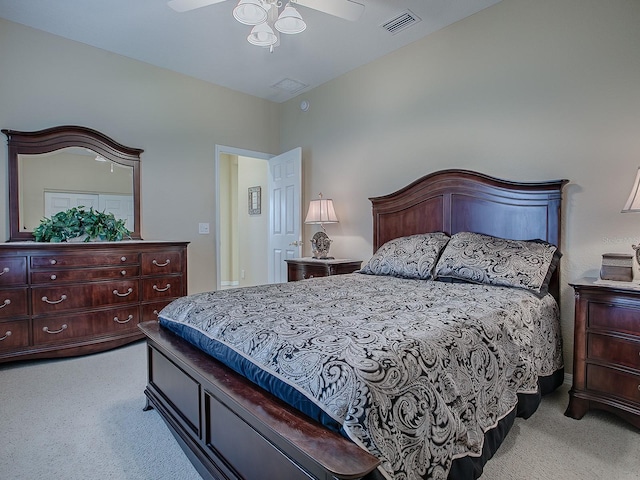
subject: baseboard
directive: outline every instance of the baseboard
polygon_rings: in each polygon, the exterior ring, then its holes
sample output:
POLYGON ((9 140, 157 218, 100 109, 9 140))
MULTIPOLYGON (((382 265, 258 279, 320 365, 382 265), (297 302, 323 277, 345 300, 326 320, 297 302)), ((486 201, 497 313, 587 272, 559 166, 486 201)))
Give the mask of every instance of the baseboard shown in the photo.
POLYGON ((565 373, 564 375, 564 379, 563 384, 570 386, 572 386, 573 382, 573 375, 568 373, 565 373))
POLYGON ((239 285, 239 281, 223 281, 225 280, 221 281, 221 286, 224 287, 233 286, 237 286, 239 285))

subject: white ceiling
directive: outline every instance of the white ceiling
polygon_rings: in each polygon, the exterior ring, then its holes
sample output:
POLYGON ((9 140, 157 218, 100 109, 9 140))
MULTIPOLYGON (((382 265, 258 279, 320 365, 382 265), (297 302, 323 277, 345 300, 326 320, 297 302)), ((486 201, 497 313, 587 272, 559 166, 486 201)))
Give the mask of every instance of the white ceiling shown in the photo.
POLYGON ((167 6, 167 0, 0 0, 0 17, 115 53, 272 101, 282 102, 382 56, 496 3, 501 0, 355 0, 365 6, 364 15, 355 23, 299 5, 298 10, 307 24, 307 29, 299 35, 281 35, 280 45, 270 54, 268 49, 251 45, 246 40, 251 28, 236 21, 231 14, 238 0, 231 0, 179 14, 167 6), (408 9, 422 20, 393 35, 380 26, 408 9), (306 86, 292 93, 273 86, 288 78, 306 86))

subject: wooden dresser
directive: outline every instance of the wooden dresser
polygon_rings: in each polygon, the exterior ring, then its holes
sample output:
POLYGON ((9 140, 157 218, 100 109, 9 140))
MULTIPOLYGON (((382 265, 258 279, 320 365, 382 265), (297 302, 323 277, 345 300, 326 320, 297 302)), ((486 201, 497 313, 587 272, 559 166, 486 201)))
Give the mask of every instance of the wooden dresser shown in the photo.
POLYGON ((0 362, 31 358, 45 358, 71 356, 103 351, 144 337, 136 325, 140 322, 156 319, 158 311, 175 298, 187 295, 187 242, 124 241, 109 243, 48 243, 20 242, 0 244, 0 362))
POLYGON ((573 385, 570 391, 570 402, 565 414, 571 418, 581 419, 589 409, 594 408, 611 411, 640 429, 640 290, 624 288, 624 284, 619 285, 609 285, 594 283, 596 279, 583 279, 571 285, 575 291, 575 317, 573 385))

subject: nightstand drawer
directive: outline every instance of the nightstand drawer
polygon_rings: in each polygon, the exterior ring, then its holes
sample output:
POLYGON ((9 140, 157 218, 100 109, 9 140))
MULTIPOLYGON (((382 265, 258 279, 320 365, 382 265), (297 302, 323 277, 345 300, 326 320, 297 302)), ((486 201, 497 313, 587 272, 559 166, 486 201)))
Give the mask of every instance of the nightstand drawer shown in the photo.
POLYGON ((588 339, 587 354, 589 359, 628 367, 636 369, 640 372, 640 341, 635 341, 627 340, 606 335, 589 334, 588 339))
POLYGON ((360 268, 362 262, 357 260, 343 259, 326 259, 300 258, 298 259, 289 259, 285 260, 287 264, 288 281, 295 281, 307 279, 352 273, 360 268))
POLYGON ((588 302, 588 328, 594 328, 627 333, 633 335, 638 335, 640 331, 640 308, 636 308, 612 304, 608 304, 596 302, 588 302))
POLYGON ((324 266, 300 265, 290 265, 288 271, 288 281, 294 281, 308 279, 316 277, 324 277, 329 275, 328 269, 324 266))
POLYGON ((624 399, 640 405, 640 375, 638 375, 615 369, 608 368, 597 365, 587 365, 587 389, 624 399))

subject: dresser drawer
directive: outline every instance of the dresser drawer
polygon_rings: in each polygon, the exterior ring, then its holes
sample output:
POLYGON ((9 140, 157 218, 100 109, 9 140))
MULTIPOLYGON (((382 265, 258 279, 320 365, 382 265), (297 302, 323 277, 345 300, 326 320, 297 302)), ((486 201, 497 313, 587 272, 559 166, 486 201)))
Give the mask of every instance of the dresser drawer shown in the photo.
POLYGON ((81 285, 72 285, 52 287, 34 287, 32 291, 33 304, 32 308, 34 315, 44 314, 67 310, 104 306, 114 304, 135 302, 139 301, 139 280, 134 280, 113 282, 99 282, 81 285))
POLYGON ((46 256, 35 256, 31 258, 31 264, 32 268, 62 267, 72 267, 122 265, 139 264, 139 254, 134 252, 116 253, 91 252, 81 255, 77 254, 73 255, 53 254, 46 256))
POLYGON ((182 272, 182 256, 180 252, 176 251, 163 251, 159 252, 143 253, 141 261, 143 275, 163 275, 182 272))
POLYGON ((139 277, 140 267, 137 265, 123 265, 116 267, 88 268, 80 269, 58 270, 60 269, 41 271, 43 270, 31 272, 31 280, 32 284, 57 284, 69 282, 115 279, 129 279, 139 277))
POLYGON ((596 302, 588 302, 588 328, 592 328, 622 332, 634 335, 640 335, 640 308, 636 308, 613 304, 608 304, 596 302))
POLYGON ((51 343, 57 343, 85 338, 94 338, 106 335, 135 331, 139 322, 139 306, 120 307, 115 309, 90 312, 88 316, 86 312, 69 315, 42 317, 33 320, 33 340, 35 345, 41 345, 51 343))
POLYGON ((12 349, 29 346, 29 320, 20 321, 0 322, 0 351, 8 349, 12 349))
POLYGON ((586 377, 587 387, 588 390, 599 392, 617 397, 640 405, 640 375, 601 366, 589 364, 587 367, 586 377))
POLYGON ((28 315, 28 290, 26 286, 22 288, 16 288, 0 290, 0 318, 4 318, 26 316, 28 315))
POLYGON ((165 300, 163 301, 155 302, 142 305, 142 321, 157 321, 159 312, 167 305, 173 300, 165 300))
POLYGON ((142 301, 151 301, 159 299, 175 298, 181 296, 183 291, 182 284, 183 280, 181 276, 165 276, 167 277, 147 278, 142 280, 142 301))
POLYGON ((640 341, 633 341, 605 335, 589 334, 588 337, 587 354, 589 359, 607 363, 619 365, 637 369, 640 374, 640 341))
POLYGON ((27 284, 27 270, 26 266, 27 264, 26 257, 0 257, 0 286, 27 284))

